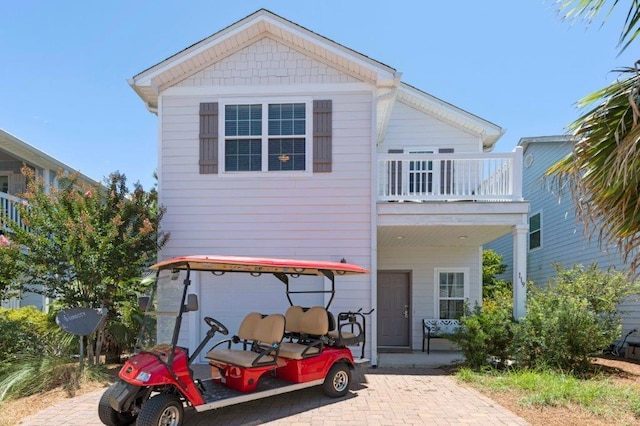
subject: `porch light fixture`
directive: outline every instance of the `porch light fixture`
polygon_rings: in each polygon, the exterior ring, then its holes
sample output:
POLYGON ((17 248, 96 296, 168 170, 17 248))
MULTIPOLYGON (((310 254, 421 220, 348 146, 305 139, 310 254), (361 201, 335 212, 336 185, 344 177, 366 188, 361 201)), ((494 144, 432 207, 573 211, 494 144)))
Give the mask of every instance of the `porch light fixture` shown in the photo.
POLYGON ((396 239, 401 240, 405 238, 403 235, 400 235, 396 237, 396 239))
POLYGON ((462 235, 457 238, 460 240, 466 240, 468 237, 466 235, 462 235))

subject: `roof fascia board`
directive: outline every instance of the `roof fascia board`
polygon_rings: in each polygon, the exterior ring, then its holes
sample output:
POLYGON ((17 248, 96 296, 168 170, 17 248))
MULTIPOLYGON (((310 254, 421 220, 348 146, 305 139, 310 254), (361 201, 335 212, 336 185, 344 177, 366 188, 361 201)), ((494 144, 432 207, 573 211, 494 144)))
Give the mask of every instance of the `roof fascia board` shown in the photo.
MULTIPOLYGON (((165 72, 179 63, 190 59, 206 51, 214 44, 222 43, 253 26, 263 24, 264 30, 279 39, 273 32, 269 30, 269 25, 273 25, 283 30, 294 34, 302 39, 321 46, 327 51, 344 57, 362 67, 377 73, 380 79, 395 79, 396 70, 386 65, 376 61, 292 22, 271 13, 265 10, 261 10, 191 46, 133 77, 133 83, 137 85, 151 85, 153 78, 165 72)), ((301 47, 290 44, 298 49, 301 47)))
POLYGON ((64 171, 73 172, 77 172, 81 179, 92 184, 97 184, 97 182, 73 168, 52 157, 4 130, 0 129, 0 139, 3 143, 3 149, 13 155, 18 155, 15 151, 20 150, 26 151, 33 158, 22 158, 23 160, 31 162, 35 166, 55 171, 61 169, 64 171))
POLYGON ((575 140, 574 136, 568 135, 547 135, 549 136, 526 137, 522 137, 519 141, 517 145, 523 147, 523 151, 527 150, 528 146, 534 143, 543 143, 547 144, 552 143, 557 143, 561 144, 571 142, 575 140))

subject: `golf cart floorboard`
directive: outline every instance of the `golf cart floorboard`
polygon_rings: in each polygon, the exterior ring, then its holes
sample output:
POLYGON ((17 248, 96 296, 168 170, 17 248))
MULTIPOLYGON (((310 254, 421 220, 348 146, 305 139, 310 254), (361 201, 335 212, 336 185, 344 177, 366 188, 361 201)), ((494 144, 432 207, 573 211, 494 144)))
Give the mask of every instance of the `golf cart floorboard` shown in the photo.
POLYGON ((205 404, 194 407, 199 412, 264 398, 297 390, 321 385, 324 381, 323 379, 302 383, 294 383, 279 379, 270 375, 266 375, 260 378, 258 385, 255 391, 247 393, 240 392, 229 388, 224 384, 212 379, 201 381, 205 390, 202 394, 205 404))

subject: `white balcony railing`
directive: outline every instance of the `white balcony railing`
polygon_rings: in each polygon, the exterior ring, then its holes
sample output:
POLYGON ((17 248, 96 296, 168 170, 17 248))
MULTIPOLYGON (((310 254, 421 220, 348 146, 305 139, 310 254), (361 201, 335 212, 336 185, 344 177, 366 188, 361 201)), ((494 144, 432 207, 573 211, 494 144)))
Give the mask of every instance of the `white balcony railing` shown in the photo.
POLYGON ((441 154, 378 154, 378 201, 458 201, 462 200, 479 201, 522 201, 522 147, 518 147, 511 153, 441 154))
POLYGON ((10 222, 13 221, 23 226, 16 206, 24 201, 20 198, 0 191, 0 230, 5 230, 10 227, 10 222))

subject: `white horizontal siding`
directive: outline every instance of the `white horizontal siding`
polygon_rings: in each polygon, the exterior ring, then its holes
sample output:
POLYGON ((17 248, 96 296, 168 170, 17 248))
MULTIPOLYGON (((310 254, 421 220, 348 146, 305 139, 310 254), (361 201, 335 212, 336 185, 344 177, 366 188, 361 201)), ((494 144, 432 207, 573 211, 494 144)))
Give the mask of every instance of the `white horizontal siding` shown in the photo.
POLYGON ((435 268, 469 268, 469 302, 471 306, 481 301, 481 284, 482 278, 480 268, 479 248, 469 247, 423 247, 389 248, 379 247, 378 252, 378 271, 411 271, 412 290, 411 297, 411 318, 412 348, 416 350, 422 347, 422 318, 434 318, 435 302, 435 293, 434 272, 435 268))
POLYGON ((477 137, 423 112, 417 110, 397 100, 393 107, 384 142, 378 148, 378 153, 387 153, 390 148, 424 147, 453 148, 455 153, 480 152, 480 143, 477 137))
MULTIPOLYGON (((336 92, 314 96, 307 93, 300 94, 317 99, 332 99, 333 143, 332 173, 281 174, 265 173, 234 175, 199 174, 199 103, 216 101, 209 96, 163 96, 161 104, 161 163, 159 177, 160 201, 167 209, 162 222, 162 229, 172 235, 162 254, 163 258, 188 254, 206 253, 309 259, 323 259, 337 261, 343 258, 367 268, 371 267, 371 151, 373 146, 371 92, 345 93, 336 92)), ((200 297, 199 324, 205 315, 220 319, 234 334, 243 316, 252 311, 284 313, 288 304, 284 291, 284 285, 272 276, 258 278, 229 274, 221 278, 201 273, 198 279, 200 297)), ((370 309, 371 292, 369 275, 355 277, 337 277, 338 290, 331 309, 336 314, 342 310, 370 309)), ((300 305, 325 304, 325 295, 302 296, 300 305)), ((180 338, 181 344, 188 345, 189 337, 184 326, 180 338)), ((202 336, 206 331, 205 325, 191 331, 202 336)))

